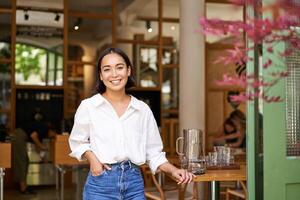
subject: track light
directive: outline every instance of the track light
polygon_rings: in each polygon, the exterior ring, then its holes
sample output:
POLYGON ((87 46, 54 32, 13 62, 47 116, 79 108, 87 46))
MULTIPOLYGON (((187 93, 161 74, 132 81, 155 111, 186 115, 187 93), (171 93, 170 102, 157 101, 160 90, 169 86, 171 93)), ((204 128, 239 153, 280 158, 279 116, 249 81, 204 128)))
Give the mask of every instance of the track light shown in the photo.
POLYGON ((146 28, 149 33, 151 33, 153 30, 151 26, 151 21, 147 20, 146 23, 146 28))
POLYGON ((54 20, 58 22, 60 20, 60 16, 57 12, 54 19, 54 20))
POLYGON ((29 15, 27 10, 24 10, 24 20, 27 20, 25 21, 29 20, 29 15))
POLYGON ((80 26, 82 22, 82 18, 77 18, 77 20, 74 24, 74 29, 75 31, 79 30, 80 26))

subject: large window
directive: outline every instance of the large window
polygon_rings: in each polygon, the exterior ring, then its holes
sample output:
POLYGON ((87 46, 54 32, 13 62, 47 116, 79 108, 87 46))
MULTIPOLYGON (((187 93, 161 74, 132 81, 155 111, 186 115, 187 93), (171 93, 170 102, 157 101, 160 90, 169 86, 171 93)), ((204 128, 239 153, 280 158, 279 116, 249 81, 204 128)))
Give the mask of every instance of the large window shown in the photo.
POLYGON ((52 50, 45 49, 25 44, 17 43, 16 46, 16 77, 15 75, 16 80, 16 84, 21 85, 50 85, 61 86, 63 82, 63 58, 61 54, 56 52, 52 50))

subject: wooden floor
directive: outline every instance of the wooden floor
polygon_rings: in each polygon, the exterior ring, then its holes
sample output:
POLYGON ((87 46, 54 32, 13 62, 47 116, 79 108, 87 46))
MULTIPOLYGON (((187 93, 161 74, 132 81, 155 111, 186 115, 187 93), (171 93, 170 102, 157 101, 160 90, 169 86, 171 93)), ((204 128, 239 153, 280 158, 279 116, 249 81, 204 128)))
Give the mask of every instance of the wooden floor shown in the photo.
MULTIPOLYGON (((21 194, 16 190, 4 190, 4 200, 60 200, 59 196, 59 192, 56 190, 54 186, 49 187, 37 188, 32 188, 38 193, 35 195, 21 194)), ((76 194, 76 193, 75 189, 67 188, 65 191, 64 200, 81 200, 81 194, 76 194)), ((177 194, 176 192, 167 192, 167 200, 176 200, 178 199, 177 194)), ((191 195, 187 194, 187 198, 185 199, 191 199, 191 195)))
MULTIPOLYGON (((33 188, 33 189, 36 193, 36 195, 26 194, 21 194, 19 191, 15 190, 4 190, 4 200, 59 200, 59 192, 55 189, 56 188, 51 186, 49 187, 37 188, 33 188)), ((70 189, 66 189, 64 197, 64 200, 71 200, 82 199, 80 198, 76 198, 76 193, 74 190, 70 189)))

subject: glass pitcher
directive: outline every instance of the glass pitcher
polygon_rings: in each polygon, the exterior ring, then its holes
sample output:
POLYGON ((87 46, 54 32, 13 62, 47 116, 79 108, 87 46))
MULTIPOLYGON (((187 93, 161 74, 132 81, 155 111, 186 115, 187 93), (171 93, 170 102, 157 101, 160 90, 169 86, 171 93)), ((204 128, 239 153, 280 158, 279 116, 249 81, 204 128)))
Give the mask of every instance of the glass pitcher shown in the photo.
POLYGON ((185 163, 182 166, 182 167, 195 174, 201 174, 205 173, 205 169, 204 148, 203 142, 204 140, 204 136, 203 132, 199 129, 184 129, 183 132, 183 136, 177 138, 176 143, 176 150, 177 154, 181 157, 181 163, 185 163), (179 141, 183 139, 182 152, 179 151, 179 141))

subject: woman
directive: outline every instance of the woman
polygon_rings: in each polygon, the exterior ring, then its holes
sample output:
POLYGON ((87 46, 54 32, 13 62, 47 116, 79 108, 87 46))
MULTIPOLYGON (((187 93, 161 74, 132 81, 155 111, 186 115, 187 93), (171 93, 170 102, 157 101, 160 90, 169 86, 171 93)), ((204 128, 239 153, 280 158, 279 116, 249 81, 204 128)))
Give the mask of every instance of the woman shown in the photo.
POLYGON ((231 143, 236 141, 236 138, 227 138, 232 136, 229 136, 234 133, 236 133, 236 128, 234 124, 230 118, 227 118, 224 122, 222 128, 220 128, 219 132, 215 137, 214 135, 213 141, 215 145, 220 144, 225 145, 223 144, 231 143))
POLYGON ((187 183, 192 181, 193 175, 185 170, 177 168, 171 164, 166 159, 157 125, 150 109, 145 103, 126 93, 126 89, 134 86, 132 67, 131 63, 127 55, 121 50, 117 48, 108 48, 101 53, 97 67, 97 94, 87 99, 82 101, 75 115, 74 125, 69 140, 70 146, 72 151, 70 155, 80 160, 87 159, 90 165, 90 172, 87 178, 83 194, 83 200, 90 200, 99 199, 103 200, 122 199, 141 200, 145 199, 143 181, 139 167, 147 161, 148 165, 154 174, 158 169, 171 174, 178 183, 187 183))
POLYGON ((237 137, 236 141, 228 145, 230 147, 246 148, 246 119, 245 114, 241 111, 237 109, 231 113, 229 117, 232 121, 234 125, 236 128, 236 132, 235 134, 237 137))
POLYGON ((246 134, 245 136, 246 128, 246 119, 244 113, 238 110, 235 110, 230 114, 229 118, 227 118, 223 124, 222 130, 220 132, 213 140, 213 143, 218 145, 221 144, 225 144, 226 146, 238 148, 246 148, 246 134))

